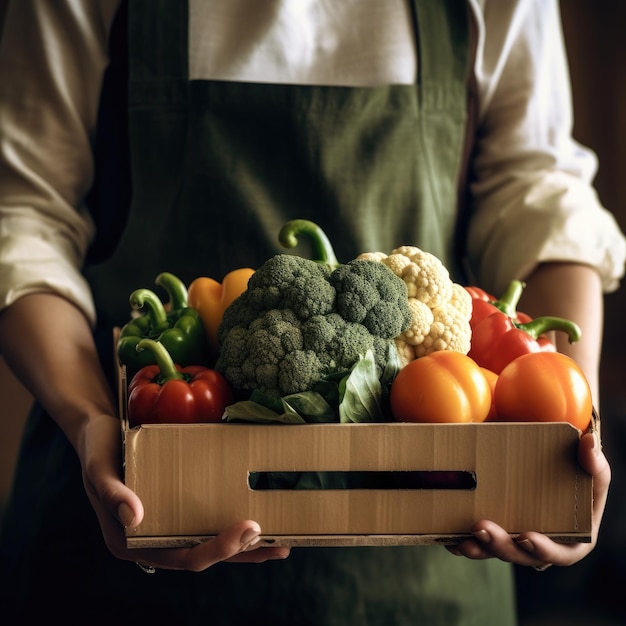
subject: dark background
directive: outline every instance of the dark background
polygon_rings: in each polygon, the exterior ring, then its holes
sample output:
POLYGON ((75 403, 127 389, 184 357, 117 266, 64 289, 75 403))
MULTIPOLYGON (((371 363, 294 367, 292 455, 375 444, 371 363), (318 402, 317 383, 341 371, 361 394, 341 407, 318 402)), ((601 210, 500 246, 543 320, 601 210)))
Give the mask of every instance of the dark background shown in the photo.
MULTIPOLYGON (((606 318, 601 375, 601 413, 603 445, 612 467, 612 485, 598 545, 592 554, 580 563, 569 568, 552 568, 542 573, 518 568, 519 606, 522 626, 623 626, 626 621, 626 336, 623 330, 626 295, 626 284, 616 292, 605 297, 606 318)), ((596 188, 602 201, 615 215, 622 228, 626 230, 626 74, 626 41, 623 33, 626 22, 626 3, 607 0, 560 0, 570 66, 575 106, 575 138, 598 153, 600 165, 596 180, 596 188)))
MULTIPOLYGON (((602 405, 601 409, 603 444, 613 470, 613 481, 598 546, 590 556, 577 565, 567 568, 552 568, 542 574, 523 567, 518 570, 520 626, 623 626, 626 622, 626 378, 626 335, 623 330, 623 319, 626 308, 626 286, 606 297, 606 325, 601 377, 602 405)), ((561 0, 564 30, 568 47, 576 114, 575 137, 582 143, 594 149, 601 160, 595 186, 603 202, 614 214, 622 227, 626 231, 626 114, 626 40, 623 33, 626 22, 626 2, 608 0, 561 0)), ((0 359, 0 419, 4 418, 0 443, 0 515, 10 484, 18 442, 30 397, 11 375, 0 359)), ((0 0, 0 24, 4 1, 0 0)))

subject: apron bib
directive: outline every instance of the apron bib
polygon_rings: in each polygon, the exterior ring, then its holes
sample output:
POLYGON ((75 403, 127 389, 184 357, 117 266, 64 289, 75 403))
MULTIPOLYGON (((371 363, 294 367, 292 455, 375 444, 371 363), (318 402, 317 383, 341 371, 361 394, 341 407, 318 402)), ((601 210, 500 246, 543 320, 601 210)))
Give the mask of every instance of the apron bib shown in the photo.
POLYGON ((313 219, 329 234, 340 261, 348 261, 361 252, 378 250, 388 252, 402 244, 416 245, 437 255, 456 274, 454 242, 457 207, 457 188, 466 121, 467 19, 463 2, 415 3, 416 24, 428 24, 418 35, 419 84, 369 88, 286 85, 190 80, 187 74, 187 3, 140 1, 130 3, 130 133, 133 196, 128 222, 114 255, 104 263, 87 268, 103 328, 128 319, 127 295, 137 287, 150 286, 160 271, 171 271, 187 282, 202 274, 218 279, 237 266, 257 267, 275 253, 286 251, 276 241, 281 225, 291 218, 313 219), (460 5, 462 17, 448 20, 460 5), (161 19, 161 5, 167 8, 168 19, 161 19))
MULTIPOLYGON (((187 79, 187 3, 181 0, 132 0, 129 4, 129 123, 133 198, 121 239, 110 257, 85 269, 97 304, 104 363, 112 363, 111 328, 129 320, 128 296, 135 288, 152 286, 159 271, 173 272, 187 282, 202 274, 218 279, 239 266, 256 267, 281 249, 276 238, 283 222, 297 217, 314 220, 330 235, 339 261, 347 261, 363 251, 388 251, 402 244, 416 245, 437 255, 458 279, 455 251, 457 196, 467 118, 468 14, 463 0, 417 0, 413 3, 419 64, 418 84, 366 88, 255 84, 187 79)), ((91 623, 137 622, 228 625, 243 623, 310 626, 515 625, 511 566, 497 561, 473 561, 452 556, 443 547, 297 548, 287 560, 260 564, 219 564, 200 574, 161 571, 148 577, 133 564, 115 560, 102 544, 99 527, 82 490, 79 467, 73 452, 46 415, 33 415, 23 454, 31 473, 18 472, 16 491, 27 490, 35 474, 39 491, 45 493, 48 475, 55 486, 43 508, 24 497, 23 508, 10 516, 14 523, 36 520, 23 534, 23 546, 11 546, 13 570, 23 585, 31 585, 50 611, 71 621, 75 609, 91 623), (44 460, 35 454, 37 441, 47 441, 56 434, 57 444, 44 460), (65 559, 65 554, 79 543, 79 556, 65 559)), ((118 230, 120 206, 109 208, 118 230)))

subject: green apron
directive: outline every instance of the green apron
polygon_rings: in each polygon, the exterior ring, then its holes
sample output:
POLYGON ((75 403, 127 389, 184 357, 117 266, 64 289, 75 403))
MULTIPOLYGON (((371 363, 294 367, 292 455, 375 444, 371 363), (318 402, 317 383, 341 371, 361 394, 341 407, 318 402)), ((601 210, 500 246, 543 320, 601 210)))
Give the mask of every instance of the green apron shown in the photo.
MULTIPOLYGON (((160 271, 171 271, 188 282, 200 274, 220 279, 233 268, 258 265, 281 249, 276 238, 282 223, 291 218, 313 219, 331 236, 338 258, 346 261, 363 251, 388 251, 402 244, 416 245, 439 256, 458 277, 455 253, 457 190, 467 115, 468 15, 463 0, 416 0, 413 4, 419 67, 418 85, 396 85, 368 88, 259 84, 187 80, 187 2, 136 0, 129 4, 130 86, 130 133, 133 198, 128 220, 116 251, 107 261, 87 268, 99 312, 99 329, 108 350, 111 328, 128 320, 128 294, 137 287, 150 286, 160 271)), ((85 623, 131 623, 130 615, 144 623, 351 626, 457 625, 504 626, 515 624, 511 566, 495 561, 473 561, 452 556, 443 547, 349 548, 298 548, 286 560, 261 564, 220 564, 199 575, 164 571, 148 577, 133 564, 114 560, 102 544, 95 518, 81 490, 79 467, 70 448, 48 418, 40 416, 29 425, 29 440, 47 450, 50 437, 58 440, 43 462, 18 478, 22 486, 32 479, 50 495, 46 511, 29 511, 42 525, 24 537, 30 552, 21 554, 15 571, 39 577, 35 591, 57 615, 74 623, 71 611, 77 606, 85 612, 85 623)))

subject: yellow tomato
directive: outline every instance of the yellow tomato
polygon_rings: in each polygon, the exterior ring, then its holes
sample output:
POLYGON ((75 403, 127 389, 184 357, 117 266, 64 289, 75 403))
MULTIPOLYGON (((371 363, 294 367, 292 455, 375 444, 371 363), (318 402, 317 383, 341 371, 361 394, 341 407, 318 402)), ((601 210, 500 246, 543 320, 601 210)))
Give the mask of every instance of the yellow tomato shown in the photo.
POLYGON ((390 397, 392 413, 397 421, 437 423, 452 422, 462 423, 483 422, 490 411, 492 396, 488 381, 481 369, 470 357, 461 353, 445 350, 435 352, 412 361, 400 370, 392 385, 390 397))

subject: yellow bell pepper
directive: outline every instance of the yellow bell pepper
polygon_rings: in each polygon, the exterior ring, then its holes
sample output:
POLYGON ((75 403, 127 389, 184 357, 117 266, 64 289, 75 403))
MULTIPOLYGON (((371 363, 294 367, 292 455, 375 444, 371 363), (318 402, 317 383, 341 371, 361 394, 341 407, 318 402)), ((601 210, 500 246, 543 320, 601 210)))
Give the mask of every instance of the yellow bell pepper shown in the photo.
POLYGON ((217 338, 217 332, 225 310, 238 296, 246 290, 248 281, 254 270, 249 268, 239 268, 228 273, 221 282, 209 277, 199 277, 192 281, 188 288, 188 305, 197 310, 202 320, 213 356, 216 357, 219 349, 217 338))

